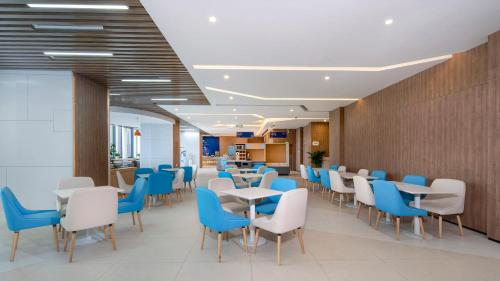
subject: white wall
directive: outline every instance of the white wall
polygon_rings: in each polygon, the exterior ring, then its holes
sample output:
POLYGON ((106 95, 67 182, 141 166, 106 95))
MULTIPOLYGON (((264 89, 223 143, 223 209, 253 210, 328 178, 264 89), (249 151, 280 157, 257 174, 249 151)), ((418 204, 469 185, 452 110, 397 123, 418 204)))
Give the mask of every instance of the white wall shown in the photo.
POLYGON ((181 166, 193 165, 197 165, 199 168, 200 162, 199 164, 200 152, 200 136, 199 132, 187 131, 181 131, 180 136, 181 166), (186 151, 186 159, 182 155, 182 151, 186 151), (185 162, 182 161, 185 160, 185 162))
POLYGON ((29 208, 55 208, 55 196, 52 191, 56 188, 59 178, 73 176, 73 124, 72 101, 72 73, 68 71, 11 71, 1 70, 0 78, 0 186, 9 186, 24 205, 29 208))
POLYGON ((169 123, 163 124, 141 124, 141 154, 140 159, 141 163, 141 167, 146 167, 157 168, 158 164, 173 164, 173 159, 172 155, 173 149, 173 125, 169 123))

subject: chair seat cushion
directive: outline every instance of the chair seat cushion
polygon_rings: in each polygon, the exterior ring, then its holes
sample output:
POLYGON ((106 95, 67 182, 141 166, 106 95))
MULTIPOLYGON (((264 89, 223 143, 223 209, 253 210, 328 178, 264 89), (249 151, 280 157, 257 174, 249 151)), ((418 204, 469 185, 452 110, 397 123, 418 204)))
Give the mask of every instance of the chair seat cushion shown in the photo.
POLYGON ((136 202, 131 202, 123 201, 118 203, 118 214, 127 213, 131 212, 140 211, 140 208, 138 208, 138 204, 134 203, 136 202))
POLYGON ((262 214, 270 215, 274 214, 275 211, 278 204, 279 203, 270 202, 272 203, 267 203, 256 206, 256 212, 262 214))
POLYGON ((224 203, 222 203, 222 205, 223 209, 228 212, 235 213, 240 213, 248 210, 249 208, 248 204, 240 203, 242 202, 232 201, 228 201, 224 203))
POLYGON ((213 230, 219 232, 224 232, 232 229, 245 227, 250 225, 250 220, 244 217, 225 211, 224 212, 223 224, 217 226, 216 228, 212 229, 213 230))
POLYGON ((40 212, 36 213, 26 214, 22 216, 22 220, 15 226, 16 230, 28 229, 38 227, 51 225, 55 225, 60 223, 60 212, 53 210, 48 211, 40 212))
MULTIPOLYGON (((453 204, 447 204, 446 199, 445 200, 441 199, 434 200, 428 199, 430 200, 421 200, 420 209, 423 209, 429 212, 441 215, 450 215, 459 214, 463 213, 463 210, 459 208, 455 208, 453 204)), ((411 201, 410 206, 414 207, 415 203, 411 201)))

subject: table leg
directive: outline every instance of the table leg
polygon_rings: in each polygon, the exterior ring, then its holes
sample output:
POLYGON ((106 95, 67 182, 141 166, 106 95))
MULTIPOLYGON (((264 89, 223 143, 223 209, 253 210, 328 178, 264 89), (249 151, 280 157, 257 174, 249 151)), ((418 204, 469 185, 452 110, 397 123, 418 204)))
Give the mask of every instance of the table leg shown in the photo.
MULTIPOLYGON (((250 207, 250 218, 251 222, 256 218, 255 204, 255 200, 251 200, 249 201, 250 207)), ((253 245, 253 243, 255 235, 255 228, 252 223, 251 223, 249 229, 250 227, 250 237, 249 242, 248 240, 249 245, 253 245)))
MULTIPOLYGON (((414 234, 416 235, 420 235, 420 223, 418 217, 414 217, 414 234)), ((416 194, 414 197, 414 204, 415 208, 420 208, 420 194, 416 194)))

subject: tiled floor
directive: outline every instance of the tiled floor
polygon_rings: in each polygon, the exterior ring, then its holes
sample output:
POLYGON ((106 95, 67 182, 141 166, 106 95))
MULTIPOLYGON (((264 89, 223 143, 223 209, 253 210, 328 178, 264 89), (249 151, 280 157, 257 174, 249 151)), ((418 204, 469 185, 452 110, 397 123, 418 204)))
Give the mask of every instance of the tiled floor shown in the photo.
MULTIPOLYGON (((464 237, 460 237, 455 225, 445 224, 444 239, 431 238, 425 241, 404 233, 399 241, 395 240, 392 225, 381 225, 378 232, 367 225, 367 213, 362 213, 361 219, 356 219, 353 209, 339 207, 321 199, 318 193, 310 194, 307 224, 305 234, 306 255, 301 254, 297 239, 291 235, 287 235, 282 247, 283 263, 280 267, 275 264, 275 243, 271 241, 258 249, 257 254, 245 254, 234 241, 222 242, 223 263, 217 263, 214 234, 207 237, 205 251, 199 251, 200 231, 193 196, 188 190, 183 202, 175 203, 172 208, 158 206, 144 211, 145 233, 131 226, 131 216, 121 216, 116 229, 119 249, 112 252, 109 241, 77 246, 73 264, 67 264, 67 253, 54 251, 50 227, 22 232, 16 261, 11 264, 8 260, 11 238, 2 219, 0 226, 0 280, 51 280, 97 280, 101 281, 116 280, 208 280, 220 281, 229 280, 289 280, 316 280, 420 280, 500 280, 500 244, 489 241, 482 235, 466 230, 464 237)), ((208 178, 215 176, 215 169, 201 169, 199 185, 205 185, 208 178)), ((431 235, 436 233, 436 227, 426 223, 427 230, 431 235)), ((411 233, 411 225, 406 223, 403 227, 405 233, 411 233)))

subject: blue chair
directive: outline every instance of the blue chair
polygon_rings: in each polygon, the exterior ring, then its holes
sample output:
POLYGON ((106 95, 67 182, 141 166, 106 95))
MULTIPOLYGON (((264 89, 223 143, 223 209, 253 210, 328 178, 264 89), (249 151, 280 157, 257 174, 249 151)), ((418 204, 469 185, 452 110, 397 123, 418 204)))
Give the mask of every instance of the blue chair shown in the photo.
POLYGON ((149 198, 149 209, 151 206, 151 202, 154 196, 163 197, 171 208, 171 203, 170 194, 173 193, 173 178, 171 173, 159 172, 150 175, 148 179, 147 186, 148 186, 147 190, 147 194, 149 198))
POLYGON ((339 171, 338 170, 339 165, 337 164, 332 164, 330 167, 331 170, 339 171))
POLYGON ((170 169, 174 167, 170 164, 161 164, 159 165, 158 166, 158 172, 166 172, 164 171, 162 170, 164 169, 170 169))
POLYGON ((143 232, 143 226, 141 218, 140 213, 143 210, 145 198, 147 190, 147 182, 145 178, 140 178, 135 181, 133 188, 127 197, 122 199, 119 199, 118 204, 118 214, 131 213, 133 224, 135 226, 135 218, 134 213, 136 214, 138 219, 139 225, 141 232, 143 232))
POLYGON ((316 176, 313 169, 309 164, 306 168, 307 170, 308 181, 313 184, 312 185, 311 187, 313 192, 314 192, 315 185, 317 184, 319 188, 319 183, 320 185, 321 181, 320 177, 316 176))
MULTIPOLYGON (((427 185, 427 181, 426 177, 417 175, 407 175, 403 178, 402 182, 421 186, 425 187, 427 185)), ((415 201, 414 196, 414 195, 406 193, 407 192, 401 192, 403 199, 408 206, 410 202, 415 201)), ((426 196, 422 194, 421 199, 422 199, 426 196)))
POLYGON ((134 181, 138 179, 139 178, 141 178, 137 175, 144 174, 153 174, 154 172, 155 171, 151 168, 139 168, 134 171, 134 181))
POLYGON ((396 238, 398 241, 400 237, 399 233, 400 227, 400 217, 418 217, 420 224, 420 230, 423 237, 425 240, 425 234, 423 224, 422 217, 427 216, 427 211, 412 207, 406 205, 399 191, 394 183, 392 182, 380 180, 374 180, 373 184, 375 199, 375 205, 378 210, 377 218, 375 226, 377 230, 382 211, 388 213, 396 217, 396 238))
POLYGON ((255 164, 251 167, 254 169, 258 169, 260 167, 265 166, 265 164, 255 164))
POLYGON ((223 233, 236 228, 240 228, 243 234, 245 250, 248 250, 246 231, 246 227, 250 225, 250 220, 246 218, 224 211, 216 194, 212 191, 206 188, 196 188, 196 194, 199 218, 200 222, 203 226, 203 235, 201 244, 201 248, 203 250, 206 230, 208 228, 213 231, 218 233, 218 261, 221 262, 221 249, 222 233, 223 233))
POLYGON ((192 192, 192 189, 191 182, 193 178, 193 167, 191 166, 185 166, 180 168, 184 169, 184 188, 186 187, 186 183, 189 183, 189 187, 191 192, 192 192))
POLYGON ((370 176, 375 177, 379 180, 386 180, 387 173, 383 170, 373 170, 370 175, 370 176))
POLYGON ((10 261, 14 261, 18 242, 21 229, 22 230, 52 225, 53 228, 54 240, 56 246, 56 250, 59 251, 59 246, 57 228, 56 226, 60 223, 60 213, 55 210, 29 210, 23 207, 9 187, 2 187, 0 191, 5 218, 10 231, 14 232, 14 238, 13 240, 10 261))
MULTIPOLYGON (((275 211, 281 197, 281 195, 275 195, 277 196, 272 196, 266 198, 256 205, 256 212, 260 214, 272 215, 275 211)), ((285 192, 292 190, 297 188, 297 183, 295 180, 287 178, 275 178, 271 184, 270 189, 285 192)))
MULTIPOLYGON (((259 178, 259 179, 251 183, 251 186, 254 187, 258 187, 260 185, 261 181, 262 178, 259 178)), ((277 171, 273 168, 266 168, 264 169, 262 174, 265 174, 269 172, 272 172, 277 171)))
MULTIPOLYGON (((323 188, 322 193, 322 198, 325 191, 329 193, 330 193, 331 189, 331 186, 329 172, 327 169, 320 169, 319 172, 321 184, 323 188)), ((329 196, 328 197, 329 199, 329 196)))

